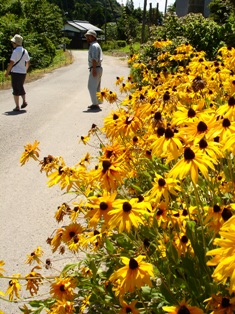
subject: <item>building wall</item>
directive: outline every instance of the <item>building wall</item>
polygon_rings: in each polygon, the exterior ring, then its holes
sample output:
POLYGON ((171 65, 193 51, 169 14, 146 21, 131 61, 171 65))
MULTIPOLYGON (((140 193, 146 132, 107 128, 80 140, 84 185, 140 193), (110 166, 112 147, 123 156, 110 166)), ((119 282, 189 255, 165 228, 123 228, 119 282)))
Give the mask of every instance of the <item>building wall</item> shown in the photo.
POLYGON ((176 0, 176 13, 178 17, 184 16, 188 14, 189 13, 201 13, 206 17, 208 17, 210 12, 209 13, 209 8, 208 6, 211 1, 212 0, 176 0))

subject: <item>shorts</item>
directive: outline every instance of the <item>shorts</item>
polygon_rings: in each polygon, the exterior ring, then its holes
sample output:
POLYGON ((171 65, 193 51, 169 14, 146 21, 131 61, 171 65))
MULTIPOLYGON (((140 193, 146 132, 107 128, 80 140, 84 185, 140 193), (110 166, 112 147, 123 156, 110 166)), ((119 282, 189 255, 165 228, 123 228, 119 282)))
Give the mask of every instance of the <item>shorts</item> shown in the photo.
POLYGON ((17 73, 11 72, 11 79, 13 91, 13 95, 18 96, 24 95, 26 94, 23 86, 25 81, 26 75, 26 74, 17 73))

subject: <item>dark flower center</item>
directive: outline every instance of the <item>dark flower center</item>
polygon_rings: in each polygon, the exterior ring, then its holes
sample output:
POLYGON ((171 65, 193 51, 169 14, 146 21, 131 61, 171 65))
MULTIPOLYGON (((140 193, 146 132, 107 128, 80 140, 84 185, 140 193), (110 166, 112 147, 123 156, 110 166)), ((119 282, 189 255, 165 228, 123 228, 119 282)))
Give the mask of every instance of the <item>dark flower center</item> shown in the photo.
POLYGON ((162 215, 164 211, 161 209, 160 208, 157 212, 157 216, 161 216, 162 215))
POLYGON ((192 148, 186 147, 184 151, 184 156, 185 160, 193 160, 195 157, 195 153, 190 149, 192 148))
POLYGON ((167 90, 163 96, 163 100, 165 101, 168 101, 170 98, 169 90, 168 92, 167 90))
POLYGON ((104 160, 102 164, 103 168, 103 171, 101 172, 105 173, 106 173, 106 172, 110 167, 111 166, 111 162, 107 160, 104 160))
POLYGON ((224 297, 223 299, 222 297, 222 301, 221 304, 223 308, 226 308, 230 306, 230 300, 229 299, 224 297))
POLYGON ((158 181, 158 185, 161 187, 164 187, 166 183, 166 181, 162 178, 161 177, 158 181))
POLYGON ((106 157, 109 158, 113 155, 113 151, 111 150, 107 150, 106 153, 106 157))
POLYGON ((133 137, 133 141, 134 143, 138 142, 138 137, 136 136, 133 137))
POLYGON ((132 208, 131 204, 128 202, 124 202, 123 205, 123 211, 126 212, 130 212, 132 208))
POLYGON ((198 133, 199 132, 205 132, 207 129, 207 125, 202 121, 200 121, 197 126, 198 133))
POLYGON ((157 130, 157 135, 159 136, 163 136, 165 132, 165 128, 163 127, 159 127, 157 130))
POLYGON ((188 111, 188 117, 191 118, 195 117, 196 115, 196 113, 191 107, 188 111))
POLYGON ((73 238, 73 240, 75 244, 79 242, 79 238, 78 235, 75 235, 73 238))
POLYGON ((220 212, 220 206, 216 205, 214 205, 213 208, 213 210, 215 213, 220 212))
POLYGON ((187 243, 188 241, 187 235, 186 237, 185 235, 181 237, 181 242, 183 243, 187 243))
POLYGON ((144 199, 145 198, 141 195, 138 195, 137 199, 138 197, 138 202, 142 202, 144 199))
POLYGON ((235 104, 235 98, 233 96, 229 98, 228 103, 229 106, 234 106, 235 104))
POLYGON ((58 170, 60 176, 63 172, 64 172, 63 167, 60 166, 58 170))
POLYGON ((131 313, 132 311, 130 307, 126 307, 126 313, 131 313))
POLYGON ((184 306, 181 306, 177 312, 177 314, 190 314, 190 312, 188 308, 187 307, 183 305, 184 306))
POLYGON ((188 214, 188 212, 185 208, 182 213, 183 216, 187 216, 188 214))
POLYGON ((172 138, 174 136, 174 132, 169 128, 167 128, 165 132, 165 138, 168 139, 172 138))
POLYGON ((225 207, 222 213, 222 217, 224 221, 226 221, 230 218, 232 217, 232 213, 231 213, 230 209, 226 208, 225 207))
POLYGON ((137 266, 139 266, 137 261, 133 258, 131 258, 129 262, 129 268, 133 270, 137 268, 139 267, 137 266))
POLYGON ((206 140, 205 139, 201 139, 199 143, 200 150, 201 149, 205 149, 208 145, 206 140))
POLYGON ((146 238, 146 240, 145 238, 143 242, 145 247, 149 247, 150 245, 149 239, 146 238))
POLYGON ((74 231, 70 231, 72 232, 69 232, 69 235, 72 239, 74 237, 76 233, 74 231))
POLYGON ((107 210, 108 206, 108 204, 104 202, 101 202, 100 205, 100 209, 103 210, 107 210))
POLYGON ((94 230, 94 235, 97 235, 101 233, 97 230, 94 230))
POLYGON ((154 115, 154 119, 157 120, 161 120, 161 112, 156 112, 154 115))
POLYGON ((223 121, 222 125, 224 126, 222 127, 229 127, 231 124, 229 119, 225 118, 223 121))
POLYGON ((65 290, 65 289, 64 285, 61 285, 60 287, 60 291, 64 292, 65 290))

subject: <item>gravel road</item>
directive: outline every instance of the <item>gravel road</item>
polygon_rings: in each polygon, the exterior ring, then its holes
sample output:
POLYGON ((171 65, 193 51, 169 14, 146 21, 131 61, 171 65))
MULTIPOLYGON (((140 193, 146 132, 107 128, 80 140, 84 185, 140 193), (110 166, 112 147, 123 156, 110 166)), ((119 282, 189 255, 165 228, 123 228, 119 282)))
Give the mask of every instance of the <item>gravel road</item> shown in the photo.
MULTIPOLYGON (((25 264, 26 256, 35 250, 37 246, 41 246, 44 252, 43 261, 51 257, 54 264, 59 267, 64 263, 69 262, 63 257, 52 257, 50 247, 46 244, 46 240, 57 226, 54 218, 54 214, 58 206, 68 197, 57 187, 48 188, 45 184, 47 180, 44 173, 40 173, 40 168, 37 163, 31 161, 21 168, 19 160, 27 142, 32 143, 36 140, 40 141, 41 159, 49 154, 56 156, 63 156, 67 165, 72 166, 88 151, 92 154, 96 151, 78 143, 80 137, 87 134, 93 123, 99 126, 103 126, 103 119, 111 110, 110 104, 104 102, 101 112, 87 112, 87 106, 91 104, 87 88, 88 73, 87 58, 87 51, 73 51, 74 60, 73 64, 58 69, 38 80, 25 84, 29 106, 19 113, 13 112, 14 104, 11 90, 0 91, 0 174, 1 178, 0 183, 0 259, 5 261, 5 275, 19 274, 24 275, 28 273, 32 267, 25 264)), ((117 76, 127 77, 129 73, 127 62, 116 57, 104 56, 103 66, 104 70, 102 81, 102 88, 106 87, 113 91, 119 92, 114 84, 117 76)), ((15 304, 5 302, 0 299, 0 309, 6 314, 16 314, 21 313, 17 307, 23 303, 15 304)), ((9 279, 0 279, 0 291, 6 291, 9 279)), ((54 275, 54 269, 47 271, 47 275, 54 275)))

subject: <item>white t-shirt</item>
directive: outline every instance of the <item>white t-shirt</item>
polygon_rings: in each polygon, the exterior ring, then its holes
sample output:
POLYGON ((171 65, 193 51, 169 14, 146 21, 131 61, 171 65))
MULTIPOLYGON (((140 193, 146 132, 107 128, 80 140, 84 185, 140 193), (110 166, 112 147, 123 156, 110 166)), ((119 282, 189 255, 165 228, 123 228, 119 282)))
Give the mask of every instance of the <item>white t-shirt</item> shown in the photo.
POLYGON ((15 64, 19 59, 20 61, 17 65, 12 68, 11 72, 16 73, 26 74, 26 61, 27 63, 30 59, 29 55, 26 49, 21 46, 19 46, 14 49, 10 59, 12 62, 13 60, 15 64), (24 49, 25 52, 21 60, 20 59, 22 55, 24 49))

